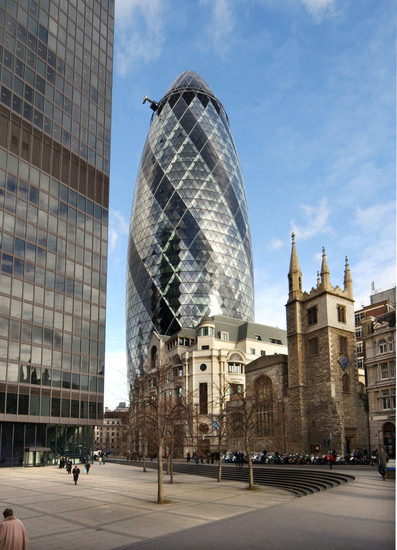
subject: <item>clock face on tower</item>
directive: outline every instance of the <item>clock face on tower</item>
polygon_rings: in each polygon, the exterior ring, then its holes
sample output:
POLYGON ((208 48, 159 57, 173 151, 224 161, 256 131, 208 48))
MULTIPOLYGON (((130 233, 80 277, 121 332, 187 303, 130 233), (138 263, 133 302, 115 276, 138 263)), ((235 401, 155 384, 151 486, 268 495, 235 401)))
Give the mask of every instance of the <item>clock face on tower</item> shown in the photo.
POLYGON ((342 356, 339 360, 339 363, 343 370, 346 370, 349 365, 349 362, 347 357, 346 356, 342 356))

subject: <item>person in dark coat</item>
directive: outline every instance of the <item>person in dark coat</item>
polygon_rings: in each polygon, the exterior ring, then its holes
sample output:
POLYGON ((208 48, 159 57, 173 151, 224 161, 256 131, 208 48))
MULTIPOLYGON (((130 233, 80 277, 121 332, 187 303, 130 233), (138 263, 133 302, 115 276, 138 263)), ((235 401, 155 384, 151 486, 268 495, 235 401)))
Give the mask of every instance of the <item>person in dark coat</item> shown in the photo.
POLYGON ((377 456, 378 470, 381 476, 383 481, 386 479, 387 463, 389 461, 389 457, 382 447, 377 456))
POLYGON ((72 472, 73 473, 73 477, 75 485, 77 485, 78 477, 79 479, 80 469, 76 466, 75 466, 72 472))
POLYGON ((85 465, 85 468, 86 474, 89 474, 90 464, 88 461, 85 465))

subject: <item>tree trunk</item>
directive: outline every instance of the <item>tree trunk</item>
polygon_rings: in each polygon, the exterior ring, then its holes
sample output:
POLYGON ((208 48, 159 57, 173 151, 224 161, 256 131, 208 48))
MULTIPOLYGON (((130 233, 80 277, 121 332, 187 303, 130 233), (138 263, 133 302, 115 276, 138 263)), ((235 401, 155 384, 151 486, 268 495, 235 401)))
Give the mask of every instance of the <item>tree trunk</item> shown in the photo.
POLYGON ((143 468, 143 472, 146 472, 146 459, 145 448, 144 451, 142 454, 143 468))
MULTIPOLYGON (((219 455, 218 468, 217 478, 217 482, 221 482, 222 472, 222 464, 221 445, 221 441, 219 441, 218 450, 219 455)), ((221 437, 218 435, 219 440, 221 440, 221 437)))
POLYGON ((171 454, 170 456, 169 471, 170 479, 170 483, 172 484, 174 480, 173 471, 173 459, 171 454))
POLYGON ((160 442, 158 446, 158 494, 157 503, 161 505, 164 501, 163 482, 163 464, 162 457, 163 449, 162 442, 160 442))
POLYGON ((250 448, 249 444, 248 435, 246 435, 245 440, 245 450, 248 462, 249 476, 249 489, 252 490, 254 489, 253 467, 253 465, 250 456, 250 448))

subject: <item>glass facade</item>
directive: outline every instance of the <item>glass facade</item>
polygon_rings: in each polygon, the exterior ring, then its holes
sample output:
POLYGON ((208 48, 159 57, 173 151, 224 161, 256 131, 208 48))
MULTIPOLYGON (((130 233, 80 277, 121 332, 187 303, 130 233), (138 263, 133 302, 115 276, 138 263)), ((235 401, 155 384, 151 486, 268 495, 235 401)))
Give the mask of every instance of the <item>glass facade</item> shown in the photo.
POLYGON ((46 463, 49 456, 86 450, 88 442, 92 445, 92 429, 103 417, 106 288, 110 143, 114 9, 114 0, 2 0, 0 7, 0 392, 1 465, 16 465, 22 456, 22 463, 43 462, 30 454, 38 452, 46 463), (56 436, 61 429, 68 431, 68 437, 56 436))
POLYGON ((141 374, 152 329, 163 335, 172 335, 184 327, 190 327, 206 315, 221 315, 253 321, 254 305, 252 248, 247 203, 240 165, 224 108, 201 76, 194 72, 185 72, 176 79, 159 103, 150 101, 153 112, 151 126, 144 148, 136 184, 130 226, 127 271, 127 346, 130 378, 136 373, 141 374))

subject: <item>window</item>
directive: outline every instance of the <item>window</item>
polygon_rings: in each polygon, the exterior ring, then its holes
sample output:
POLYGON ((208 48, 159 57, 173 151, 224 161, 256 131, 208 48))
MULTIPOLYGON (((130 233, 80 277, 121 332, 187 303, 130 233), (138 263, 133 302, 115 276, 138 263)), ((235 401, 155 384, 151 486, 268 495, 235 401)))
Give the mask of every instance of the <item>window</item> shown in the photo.
POLYGON ((310 326, 311 325, 317 324, 318 320, 317 315, 317 306, 315 306, 308 309, 307 312, 308 325, 310 326))
POLYGON ((386 362, 382 363, 381 362, 379 366, 380 370, 380 379, 382 380, 395 377, 395 363, 392 361, 388 363, 386 362))
POLYGON ((269 338, 269 341, 274 344, 282 345, 282 341, 279 339, 273 338, 269 338))
POLYGON ((178 387, 175 389, 177 397, 180 398, 181 398, 183 394, 183 390, 182 387, 178 387))
POLYGON ((229 341, 229 333, 225 332, 221 332, 221 340, 224 341, 229 341))
POLYGON ((396 405, 395 404, 395 389, 390 389, 392 390, 383 390, 382 393, 382 409, 385 410, 391 409, 395 409, 396 405))
POLYGON ((260 353, 261 357, 262 356, 266 355, 266 351, 265 350, 261 350, 260 353))
POLYGON ((154 368, 158 366, 158 358, 157 347, 155 346, 153 346, 151 350, 151 368, 154 368))
POLYGON ((346 323, 346 307, 341 305, 337 305, 337 312, 338 322, 346 323))
POLYGON ((342 355, 346 355, 347 353, 347 338, 342 336, 339 336, 339 353, 342 355))
POLYGON ((355 316, 355 324, 357 324, 361 321, 363 317, 363 313, 356 313, 355 316))
POLYGON ((365 358, 361 357, 357 359, 357 365, 358 369, 364 369, 364 359, 365 358))
POLYGON ((249 353, 251 354, 255 354, 255 349, 251 348, 250 349, 249 353))
POLYGON ((273 387, 271 379, 266 376, 261 376, 254 382, 254 389, 258 404, 257 406, 256 417, 257 423, 256 428, 258 437, 263 437, 273 433, 273 387))
POLYGON ((262 340, 261 336, 256 334, 255 336, 255 340, 258 341, 262 341, 262 340))
POLYGON ((213 336, 214 334, 214 328, 212 327, 202 327, 200 330, 200 335, 203 336, 213 336))
POLYGON ((205 345, 201 346, 201 349, 204 350, 209 350, 209 345, 205 345))
POLYGON ((350 393, 350 379, 349 375, 345 374, 342 377, 342 392, 345 393, 350 393))
POLYGON ((356 338, 362 338, 363 334, 363 330, 362 326, 355 328, 355 332, 356 338))
POLYGON ((228 363, 228 372, 231 373, 236 373, 241 374, 243 371, 242 364, 236 363, 228 363))
POLYGON ((200 383, 199 386, 199 414, 207 414, 208 412, 208 384, 206 383, 200 383))
POLYGON ((357 353, 358 354, 362 354, 364 351, 364 346, 363 342, 358 342, 356 347, 357 353))
POLYGON ((244 388, 242 384, 230 384, 229 387, 229 391, 230 399, 236 399, 243 395, 243 390, 244 388))
POLYGON ((207 368, 206 364, 201 364, 200 366, 200 370, 203 371, 205 371, 207 368))
POLYGON ((313 338, 309 340, 309 353, 311 356, 319 354, 318 353, 318 338, 313 338))
POLYGON ((385 340, 380 340, 378 346, 379 344, 379 353, 382 354, 386 353, 387 349, 386 342, 385 340))
POLYGON ((388 351, 391 352, 394 350, 394 342, 392 338, 389 338, 388 341, 388 351))

